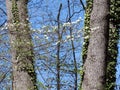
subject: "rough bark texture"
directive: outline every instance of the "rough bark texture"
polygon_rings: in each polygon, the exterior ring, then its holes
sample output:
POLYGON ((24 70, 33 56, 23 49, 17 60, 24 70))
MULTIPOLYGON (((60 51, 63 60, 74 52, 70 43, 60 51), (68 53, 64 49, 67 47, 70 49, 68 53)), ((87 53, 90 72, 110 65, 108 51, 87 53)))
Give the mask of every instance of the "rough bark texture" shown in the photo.
POLYGON ((7 11, 8 19, 8 23, 10 38, 11 49, 12 61, 13 78, 13 85, 12 90, 37 90, 36 81, 36 76, 33 63, 35 62, 33 60, 34 58, 32 44, 31 36, 30 35, 30 31, 28 25, 27 4, 27 0, 6 0, 7 11))
POLYGON ((91 27, 90 36, 89 45, 88 47, 87 58, 84 63, 84 75, 82 85, 82 90, 104 90, 105 86, 105 81, 106 65, 107 48, 108 41, 109 27, 108 15, 109 13, 109 0, 93 0, 93 8, 90 19, 90 29, 91 27))

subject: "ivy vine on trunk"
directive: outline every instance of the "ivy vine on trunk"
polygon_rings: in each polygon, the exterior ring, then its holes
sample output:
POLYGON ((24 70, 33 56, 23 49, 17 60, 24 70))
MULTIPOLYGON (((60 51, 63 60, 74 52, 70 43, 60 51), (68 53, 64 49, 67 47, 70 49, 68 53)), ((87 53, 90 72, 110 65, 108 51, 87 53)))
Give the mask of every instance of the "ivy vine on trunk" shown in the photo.
POLYGON ((8 21, 9 34, 10 38, 11 49, 12 63, 13 81, 12 90, 38 90, 36 83, 36 77, 34 65, 34 61, 33 46, 31 37, 30 32, 30 30, 28 24, 27 6, 27 0, 6 0, 7 11, 8 21))

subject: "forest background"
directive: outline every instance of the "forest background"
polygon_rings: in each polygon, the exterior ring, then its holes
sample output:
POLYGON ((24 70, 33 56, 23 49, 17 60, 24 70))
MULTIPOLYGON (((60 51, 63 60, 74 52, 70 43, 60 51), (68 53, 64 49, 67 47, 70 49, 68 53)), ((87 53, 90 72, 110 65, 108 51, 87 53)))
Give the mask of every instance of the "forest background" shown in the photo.
MULTIPOLYGON (((73 0, 30 0, 28 4, 28 12, 29 18, 26 18, 30 21, 29 26, 31 30, 32 39, 34 47, 35 63, 35 68, 37 75, 37 85, 39 89, 40 90, 59 90, 59 88, 62 90, 76 90, 80 88, 81 75, 83 74, 82 68, 81 68, 83 64, 82 57, 82 48, 84 45, 84 39, 88 39, 89 35, 84 36, 84 30, 87 28, 84 25, 85 10, 86 2, 85 0, 73 0)), ((1 90, 12 90, 12 71, 11 67, 12 61, 11 63, 10 41, 8 32, 7 21, 7 17, 5 0, 0 0, 0 86, 1 90)), ((117 65, 116 82, 116 86, 119 86, 120 81, 119 80, 119 51, 118 53, 117 65)), ((118 42, 118 46, 119 48, 119 44, 118 42)))

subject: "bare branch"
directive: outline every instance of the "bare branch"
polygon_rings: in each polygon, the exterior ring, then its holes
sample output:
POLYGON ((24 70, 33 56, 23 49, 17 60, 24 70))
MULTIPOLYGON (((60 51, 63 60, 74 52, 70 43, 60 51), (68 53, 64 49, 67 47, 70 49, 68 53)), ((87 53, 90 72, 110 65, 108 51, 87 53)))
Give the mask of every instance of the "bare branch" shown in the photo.
POLYGON ((84 10, 85 10, 85 7, 82 0, 80 0, 80 2, 84 10))
POLYGON ((0 9, 6 16, 7 14, 1 7, 0 9))

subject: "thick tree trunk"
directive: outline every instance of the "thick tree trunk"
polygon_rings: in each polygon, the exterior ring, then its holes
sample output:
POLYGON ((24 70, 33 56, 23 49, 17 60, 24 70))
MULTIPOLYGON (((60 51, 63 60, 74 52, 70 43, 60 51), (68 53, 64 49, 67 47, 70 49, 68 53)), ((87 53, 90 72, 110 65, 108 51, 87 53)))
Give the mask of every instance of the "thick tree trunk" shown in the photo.
POLYGON ((105 85, 105 81, 106 65, 107 50, 108 42, 109 26, 109 20, 108 16, 109 12, 109 0, 93 0, 93 8, 90 19, 90 26, 91 30, 90 35, 89 45, 88 47, 87 58, 84 63, 84 75, 82 85, 82 90, 104 90, 105 85))
POLYGON ((10 36, 11 52, 12 58, 12 62, 13 78, 13 85, 12 90, 37 90, 36 81, 36 76, 33 63, 35 62, 33 60, 34 58, 32 44, 30 33, 30 31, 28 25, 27 4, 27 0, 6 0, 7 11, 8 19, 8 24, 10 36))

